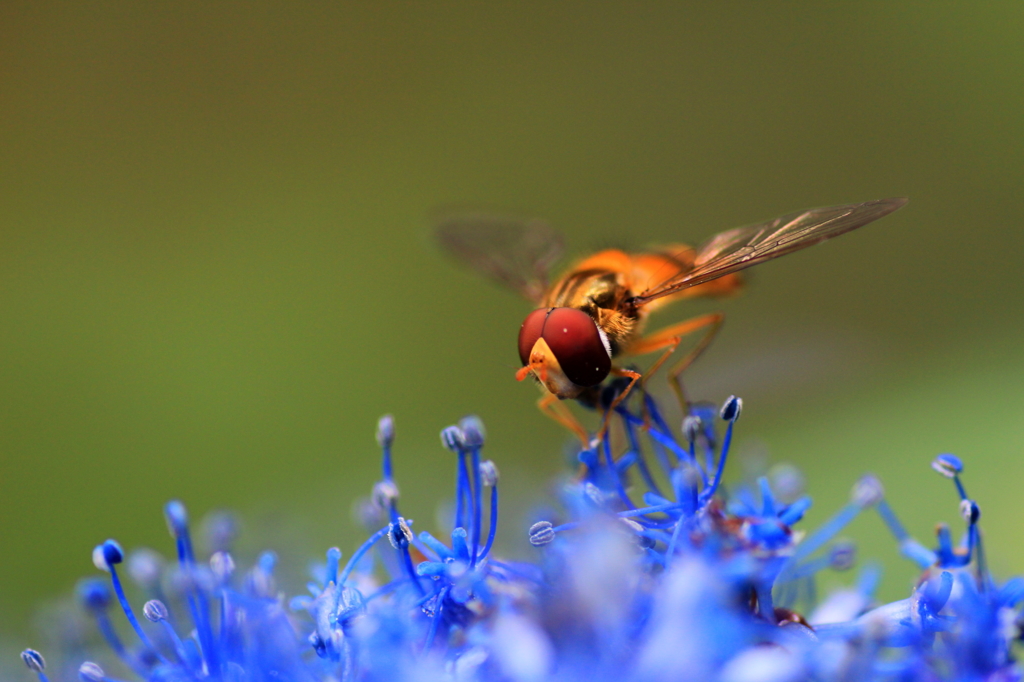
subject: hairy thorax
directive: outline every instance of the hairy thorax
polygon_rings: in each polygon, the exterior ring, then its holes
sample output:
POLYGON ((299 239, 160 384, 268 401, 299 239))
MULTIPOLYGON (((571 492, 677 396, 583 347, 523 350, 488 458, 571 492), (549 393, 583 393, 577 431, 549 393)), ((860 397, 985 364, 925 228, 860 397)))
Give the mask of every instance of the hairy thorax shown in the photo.
POLYGON ((579 309, 590 315, 607 336, 611 346, 613 356, 619 355, 628 345, 638 330, 639 319, 635 310, 627 309, 624 304, 633 294, 629 287, 624 273, 607 270, 582 270, 570 274, 553 288, 544 302, 544 307, 569 307, 579 309))

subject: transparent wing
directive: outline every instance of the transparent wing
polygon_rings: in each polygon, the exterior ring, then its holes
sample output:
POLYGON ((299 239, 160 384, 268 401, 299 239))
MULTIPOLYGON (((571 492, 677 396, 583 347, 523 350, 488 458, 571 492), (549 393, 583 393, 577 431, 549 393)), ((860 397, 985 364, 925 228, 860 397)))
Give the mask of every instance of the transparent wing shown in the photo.
POLYGON ((698 249, 692 268, 669 279, 635 297, 634 303, 638 305, 755 265, 824 241, 872 222, 900 208, 908 202, 907 198, 892 198, 861 203, 811 209, 786 215, 767 222, 728 230, 713 237, 698 249))
POLYGON ((460 261, 489 278, 511 288, 533 302, 540 302, 547 287, 550 269, 565 251, 562 237, 547 224, 538 220, 522 220, 508 217, 482 214, 463 214, 444 217, 438 222, 435 233, 440 247, 460 261))

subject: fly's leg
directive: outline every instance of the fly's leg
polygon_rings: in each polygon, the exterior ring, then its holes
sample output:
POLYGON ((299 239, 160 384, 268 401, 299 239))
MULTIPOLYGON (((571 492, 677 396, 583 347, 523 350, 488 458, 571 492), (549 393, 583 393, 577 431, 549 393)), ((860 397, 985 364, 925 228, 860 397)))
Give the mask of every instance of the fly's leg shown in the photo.
POLYGON ((597 436, 598 442, 603 441, 606 435, 611 417, 615 410, 629 394, 634 386, 642 377, 640 373, 630 370, 612 367, 610 374, 620 377, 626 377, 631 379, 630 383, 614 399, 605 412, 602 420, 602 424, 597 436))
POLYGON ((566 404, 561 401, 553 394, 548 392, 537 403, 538 408, 543 414, 552 419, 570 431, 579 438, 584 449, 590 446, 589 434, 572 413, 566 404))
MULTIPOLYGON (((537 403, 538 408, 541 412, 561 425, 578 437, 584 449, 590 448, 593 444, 586 429, 579 422, 569 409, 567 405, 551 393, 547 393, 537 403)), ((605 412, 600 429, 597 435, 597 442, 602 441, 608 430, 610 418, 618 406, 628 395, 636 383, 642 378, 640 373, 630 370, 612 367, 611 371, 612 375, 631 379, 630 383, 616 397, 605 412)))
POLYGON ((664 349, 662 354, 646 373, 641 384, 642 389, 646 388, 646 383, 669 358, 676 349, 683 337, 700 330, 706 330, 698 343, 667 372, 670 385, 678 400, 684 415, 689 413, 688 403, 680 376, 700 355, 712 341, 723 323, 725 316, 721 313, 711 313, 676 324, 639 339, 626 351, 631 355, 640 355, 664 349))

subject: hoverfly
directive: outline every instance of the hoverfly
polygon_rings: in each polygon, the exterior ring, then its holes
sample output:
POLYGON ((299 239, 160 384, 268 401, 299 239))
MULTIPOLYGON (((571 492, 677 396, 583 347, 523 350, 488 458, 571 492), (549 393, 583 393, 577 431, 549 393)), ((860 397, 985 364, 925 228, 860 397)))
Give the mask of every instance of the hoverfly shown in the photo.
POLYGON ((810 209, 719 233, 697 248, 677 243, 634 254, 611 248, 582 259, 549 285, 549 270, 564 252, 562 237, 545 223, 478 214, 453 215, 440 221, 435 234, 445 250, 478 272, 515 290, 537 306, 522 323, 517 343, 522 366, 515 375, 520 381, 532 375, 546 392, 537 405, 541 411, 573 432, 587 446, 589 434, 560 400, 575 399, 594 407, 598 406, 601 386, 607 377, 624 377, 629 382, 608 407, 598 437, 603 437, 609 416, 639 380, 642 386, 670 358, 684 336, 703 330, 699 343, 668 370, 669 381, 684 410, 688 408, 679 376, 713 340, 723 321, 722 313, 702 315, 645 335, 644 327, 648 314, 674 301, 692 297, 724 295, 736 291, 742 284, 738 271, 835 237, 888 215, 907 203, 907 198, 892 198, 861 203, 810 209), (658 352, 662 353, 644 375, 616 364, 617 359, 658 352))

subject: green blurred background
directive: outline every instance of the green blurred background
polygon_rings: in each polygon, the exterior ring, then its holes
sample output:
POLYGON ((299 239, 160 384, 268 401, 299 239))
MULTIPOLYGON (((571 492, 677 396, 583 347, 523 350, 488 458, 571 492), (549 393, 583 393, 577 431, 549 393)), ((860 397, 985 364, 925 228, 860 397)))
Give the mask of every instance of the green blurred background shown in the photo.
MULTIPOLYGON (((262 543, 298 547, 286 561, 337 543, 348 552, 360 534, 350 520, 350 500, 367 492, 377 474, 374 420, 391 411, 398 423, 397 468, 407 513, 430 527, 435 502, 449 490, 452 463, 438 444, 438 429, 472 411, 483 417, 507 493, 505 537, 518 536, 517 516, 559 470, 564 434, 534 411, 535 389, 514 382, 516 332, 528 305, 446 262, 431 245, 426 216, 439 205, 471 205, 545 216, 564 231, 573 251, 671 240, 698 241, 719 230, 814 206, 907 195, 911 205, 874 226, 755 270, 743 297, 662 313, 665 322, 718 306, 729 317, 719 340, 689 377, 693 394, 717 401, 734 392, 746 399, 739 451, 803 466, 816 502, 811 524, 841 504, 861 471, 876 471, 913 532, 927 542, 939 518, 959 525, 951 486, 927 469, 933 454, 951 450, 965 458, 967 488, 980 502, 996 569, 1024 569, 1017 502, 1024 475, 1024 271, 1024 6, 1018 3, 589 3, 6 3, 0 4, 0 454, 0 632, 27 633, 34 604, 92 572, 89 549, 107 537, 170 550, 160 505, 180 496, 197 518, 212 508, 236 508, 262 543)), ((884 595, 902 596, 912 575, 876 518, 868 516, 851 530, 867 554, 889 559, 884 595)))

